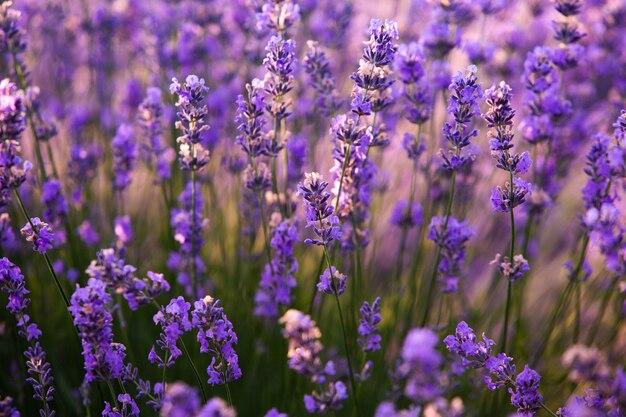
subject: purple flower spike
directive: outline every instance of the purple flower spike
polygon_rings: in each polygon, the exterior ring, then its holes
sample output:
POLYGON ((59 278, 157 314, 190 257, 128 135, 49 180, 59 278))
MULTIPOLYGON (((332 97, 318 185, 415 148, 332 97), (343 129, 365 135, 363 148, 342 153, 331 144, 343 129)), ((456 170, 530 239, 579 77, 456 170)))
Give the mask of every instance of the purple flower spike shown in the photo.
POLYGON ((381 321, 381 305, 380 307, 381 298, 377 297, 371 305, 365 300, 360 309, 360 317, 358 329, 359 336, 358 342, 364 352, 375 351, 380 350, 382 338, 379 332, 378 326, 381 321))
POLYGON ((37 217, 29 219, 31 220, 21 229, 21 233, 27 241, 33 243, 33 249, 39 253, 44 254, 54 246, 54 234, 52 228, 46 223, 42 221, 37 217))

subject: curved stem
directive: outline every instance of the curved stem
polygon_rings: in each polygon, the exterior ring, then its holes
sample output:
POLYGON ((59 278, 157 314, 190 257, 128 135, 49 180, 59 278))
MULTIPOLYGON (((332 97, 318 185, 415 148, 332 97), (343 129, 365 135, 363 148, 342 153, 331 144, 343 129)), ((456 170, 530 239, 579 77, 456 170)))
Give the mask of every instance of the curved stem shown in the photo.
POLYGON ((187 358, 189 363, 192 368, 194 375, 198 383, 202 393, 203 403, 207 403, 207 396, 205 391, 204 384, 199 372, 195 365, 183 340, 179 338, 184 353, 187 358))

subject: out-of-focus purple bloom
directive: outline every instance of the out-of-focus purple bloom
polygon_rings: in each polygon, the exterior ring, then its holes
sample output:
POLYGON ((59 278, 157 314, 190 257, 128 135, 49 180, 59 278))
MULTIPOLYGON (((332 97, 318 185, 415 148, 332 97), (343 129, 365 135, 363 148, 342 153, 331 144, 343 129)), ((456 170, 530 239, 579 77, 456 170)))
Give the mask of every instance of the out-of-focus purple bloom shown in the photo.
POLYGON ((45 222, 41 221, 38 217, 35 217, 30 219, 20 231, 23 237, 29 242, 33 242, 33 250, 43 254, 53 247, 55 237, 52 228, 45 222))
POLYGON ((328 383, 328 389, 320 393, 316 391, 309 395, 304 395, 304 403, 307 411, 312 414, 325 414, 332 411, 341 409, 344 399, 345 401, 348 397, 347 389, 344 383, 340 381, 328 383))
POLYGON ((360 314, 358 329, 359 337, 358 342, 364 352, 380 350, 382 338, 377 327, 381 321, 381 306, 380 308, 381 298, 377 297, 371 305, 365 300, 359 310, 360 314))
POLYGON ((238 343, 238 338, 219 301, 207 296, 195 302, 192 314, 192 325, 198 330, 197 339, 200 344, 200 351, 212 356, 210 365, 207 369, 209 385, 224 384, 239 379, 242 375, 238 360, 238 356, 234 349, 234 345, 238 343))
POLYGON ((162 357, 157 353, 154 344, 149 355, 149 361, 152 363, 157 363, 158 367, 171 367, 183 352, 177 347, 177 342, 183 334, 191 330, 192 325, 189 319, 189 312, 191 305, 180 296, 171 300, 167 306, 163 307, 153 317, 154 323, 160 326, 162 330, 156 344, 164 353, 162 357))
POLYGON ((116 191, 124 191, 130 184, 132 180, 132 173, 136 166, 136 162, 138 154, 137 143, 134 131, 130 125, 126 124, 122 124, 118 129, 116 134, 111 144, 113 155, 113 159, 114 181, 113 186, 116 191))
POLYGON ((401 375, 407 381, 404 390, 404 394, 416 403, 420 404, 435 400, 442 392, 442 387, 440 381, 442 376, 440 368, 442 361, 441 354, 437 351, 436 347, 439 342, 439 338, 432 330, 423 328, 414 328, 408 332, 403 344, 401 352, 401 361, 398 367, 397 373, 401 375))
POLYGON ((406 200, 399 200, 396 204, 392 212, 391 219, 391 224, 403 228, 409 229, 422 224, 423 222, 423 214, 421 205, 417 203, 411 203, 410 206, 406 200))
POLYGON ((458 282, 460 278, 462 265, 465 258, 465 245, 470 238, 476 234, 473 229, 466 220, 462 222, 453 217, 447 217, 439 216, 432 218, 428 231, 427 238, 435 243, 440 248, 441 254, 441 260, 438 267, 439 280, 444 292, 456 292, 458 288, 458 282))
POLYGON ((0 415, 2 415, 8 417, 20 417, 20 414, 17 408, 13 407, 12 402, 13 404, 13 400, 12 398, 7 396, 0 400, 0 415))
POLYGON ((263 4, 261 12, 256 14, 256 22, 257 30, 263 33, 268 31, 272 33, 283 34, 287 32, 293 25, 300 20, 300 6, 291 0, 266 0, 263 4))
POLYGON ((26 175, 32 168, 32 164, 28 161, 23 161, 19 155, 21 148, 19 142, 12 140, 0 141, 0 207, 6 206, 10 200, 10 195, 13 189, 20 187, 26 180, 26 175))
POLYGON ((206 267, 200 255, 201 249, 204 242, 204 238, 203 233, 208 225, 208 220, 203 218, 202 214, 203 208, 203 200, 199 182, 195 183, 196 190, 195 211, 193 205, 192 190, 193 184, 189 182, 178 198, 180 208, 172 209, 170 215, 171 216, 170 223, 173 229, 174 234, 174 238, 180 245, 179 250, 175 252, 171 252, 168 259, 167 264, 170 269, 177 272, 178 276, 177 281, 186 288, 188 294, 192 293, 191 282, 191 275, 194 270, 198 273, 205 273, 206 267))
POLYGON ((16 246, 16 240, 14 232, 11 225, 11 221, 10 217, 8 213, 0 213, 0 246, 5 250, 14 249, 16 246))
POLYGON ((406 119, 413 124, 421 125, 430 119, 432 111, 432 92, 429 84, 424 76, 425 72, 423 66, 425 59, 420 45, 416 43, 399 45, 394 66, 403 85, 403 97, 406 102, 404 109, 406 119))
POLYGON ((99 241, 100 237, 89 220, 85 220, 78 226, 77 231, 78 235, 87 245, 92 246, 96 245, 99 241))
POLYGON ((182 86, 175 77, 170 86, 170 93, 179 96, 175 106, 178 108, 176 126, 182 133, 176 140, 179 145, 179 160, 182 171, 199 171, 208 164, 209 158, 209 152, 204 146, 202 142, 202 136, 210 127, 206 124, 205 119, 208 113, 208 109, 205 103, 205 95, 208 91, 204 80, 195 75, 188 75, 182 86))
POLYGON ((520 254, 513 257, 513 261, 512 263, 507 255, 502 258, 500 254, 497 254, 495 259, 490 264, 496 264, 498 269, 502 276, 512 282, 514 282, 521 277, 530 270, 530 267, 527 260, 520 254))
POLYGON ((113 342, 112 317, 107 308, 110 302, 110 296, 107 292, 105 282, 94 278, 90 278, 86 287, 77 287, 71 298, 70 312, 74 318, 74 324, 78 330, 82 342, 84 363, 86 372, 85 377, 86 382, 99 381, 106 381, 122 377, 125 372, 124 360, 126 355, 124 345, 113 342))
POLYGON ((318 42, 309 40, 307 43, 308 49, 303 61, 303 65, 304 69, 311 79, 311 86, 317 94, 315 101, 315 111, 319 111, 322 115, 327 117, 335 112, 342 104, 335 86, 335 80, 331 73, 330 64, 324 50, 318 42))
POLYGON ((23 91, 18 89, 16 85, 7 78, 4 78, 0 83, 0 138, 2 141, 9 140, 14 140, 19 141, 22 134, 26 127, 26 108, 24 104, 24 95, 23 91))
POLYGON ((289 340, 288 358, 289 368, 302 375, 309 377, 314 383, 321 384, 325 382, 327 374, 321 358, 321 353, 324 347, 320 341, 321 337, 321 332, 311 317, 295 309, 290 309, 281 317, 279 321, 284 327, 282 332, 284 337, 289 340))
POLYGON ((50 179, 43 183, 42 189, 41 202, 44 207, 43 216, 52 224, 56 234, 55 239, 56 244, 59 245, 65 242, 66 237, 64 231, 62 230, 65 224, 68 213, 68 206, 62 190, 62 185, 60 181, 55 179, 50 179))
POLYGON ((298 269, 298 264, 293 252, 293 247, 298 237, 298 232, 296 226, 290 220, 284 220, 274 227, 273 234, 270 245, 274 251, 274 255, 270 263, 266 265, 261 275, 261 282, 255 296, 255 315, 263 317, 274 318, 278 317, 280 307, 290 305, 292 301, 292 296, 291 291, 296 285, 295 274, 298 269))
POLYGON ((329 270, 328 267, 319 278, 319 281, 317 285, 318 291, 328 294, 333 295, 340 295, 346 290, 346 286, 347 276, 341 273, 332 265, 329 270))
POLYGON ((272 408, 266 413, 264 417, 287 417, 289 416, 285 413, 281 413, 277 408, 272 408))
POLYGON ((131 242, 133 238, 132 228, 131 224, 131 220, 129 215, 125 215, 123 216, 119 216, 114 219, 114 233, 119 243, 124 246, 131 242))
POLYGON ((162 274, 148 272, 147 277, 142 279, 136 277, 136 267, 126 264, 122 256, 112 248, 108 248, 97 251, 96 259, 92 261, 86 271, 87 274, 90 278, 98 281, 105 285, 109 292, 113 294, 121 294, 127 301, 130 308, 134 311, 140 306, 148 303, 163 292, 167 292, 170 288, 169 284, 164 278, 162 274))
POLYGON ((154 182, 158 184, 171 178, 171 164, 173 157, 173 149, 163 143, 162 136, 162 118, 163 110, 161 94, 161 89, 154 87, 149 87, 146 92, 146 96, 139 106, 137 119, 144 137, 147 141, 144 145, 147 151, 145 156, 156 171, 154 182))

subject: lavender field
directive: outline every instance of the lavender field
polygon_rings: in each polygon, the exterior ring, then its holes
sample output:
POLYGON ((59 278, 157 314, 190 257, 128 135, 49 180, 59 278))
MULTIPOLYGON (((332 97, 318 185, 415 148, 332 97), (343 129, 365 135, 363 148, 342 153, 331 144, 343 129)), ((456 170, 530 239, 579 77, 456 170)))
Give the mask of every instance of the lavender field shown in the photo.
POLYGON ((362 417, 626 417, 626 0, 0 0, 0 417, 277 417, 319 415, 362 417))

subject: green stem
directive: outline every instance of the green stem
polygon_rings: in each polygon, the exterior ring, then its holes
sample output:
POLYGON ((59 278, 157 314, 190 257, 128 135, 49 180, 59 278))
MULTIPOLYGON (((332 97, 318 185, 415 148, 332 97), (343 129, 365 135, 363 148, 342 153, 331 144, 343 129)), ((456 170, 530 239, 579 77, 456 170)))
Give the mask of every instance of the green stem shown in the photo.
MULTIPOLYGON (((191 238, 191 251, 192 255, 191 272, 191 281, 193 294, 193 298, 198 296, 198 282, 196 260, 196 256, 195 239, 191 238)), ((191 190, 192 204, 192 229, 196 229, 196 173, 195 169, 192 169, 191 174, 192 192, 191 190)))
POLYGON ((356 386, 354 374, 352 366, 352 362, 347 338, 347 333, 345 327, 343 315, 338 295, 336 290, 333 286, 336 303, 340 320, 341 328, 343 336, 344 346, 346 351, 346 355, 348 366, 350 381, 351 388, 355 405, 355 408, 358 416, 362 415, 360 412, 359 407, 358 400, 356 396, 356 386))
POLYGON ((591 326, 589 334, 587 340, 587 346, 591 346, 594 341, 600 326, 610 300, 612 296, 615 292, 615 287, 619 281, 619 275, 616 275, 611 282, 608 288, 604 291, 600 306, 599 311, 593 326, 591 326))
MULTIPOLYGON (((501 346, 502 352, 506 352, 506 349, 508 337, 508 330, 512 296, 512 283, 510 279, 507 279, 507 296, 506 300, 504 321, 501 339, 501 346)), ((509 261, 512 265, 514 261, 513 260, 515 247, 516 235, 514 211, 514 207, 512 205, 509 209, 510 214, 511 234, 509 257, 509 261)), ((512 204, 512 199, 514 194, 513 183, 513 173, 510 171, 510 201, 512 204)))
POLYGON ((203 381, 195 365, 183 340, 180 339, 181 344, 184 353, 193 371, 194 375, 201 390, 203 400, 203 404, 207 402, 207 397, 204 386, 203 381))

